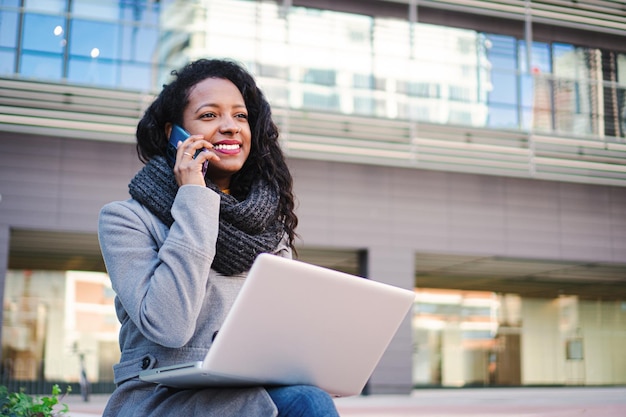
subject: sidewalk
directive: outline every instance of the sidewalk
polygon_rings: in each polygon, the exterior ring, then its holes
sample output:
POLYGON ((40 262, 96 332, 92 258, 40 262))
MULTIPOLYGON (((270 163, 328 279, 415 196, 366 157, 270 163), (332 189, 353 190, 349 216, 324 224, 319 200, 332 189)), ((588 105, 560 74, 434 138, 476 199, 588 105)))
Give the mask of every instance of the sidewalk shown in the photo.
MULTIPOLYGON (((336 399, 337 408, 342 417, 525 417, 626 417, 626 387, 599 388, 595 387, 564 387, 562 388, 477 388, 455 389, 420 389, 407 396, 388 395, 361 396, 336 399)), ((92 395, 89 402, 83 402, 79 395, 70 395, 61 401, 69 406, 69 417, 99 417, 109 396, 103 395, 92 395)))

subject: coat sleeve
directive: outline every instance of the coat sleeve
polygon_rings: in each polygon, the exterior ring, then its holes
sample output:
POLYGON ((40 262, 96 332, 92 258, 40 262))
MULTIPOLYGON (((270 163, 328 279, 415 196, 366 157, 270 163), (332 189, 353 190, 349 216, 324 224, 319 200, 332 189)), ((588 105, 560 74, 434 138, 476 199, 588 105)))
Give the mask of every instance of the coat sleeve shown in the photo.
POLYGON ((174 222, 162 240, 151 231, 163 229, 162 225, 154 225, 159 221, 144 208, 134 201, 110 203, 101 210, 99 221, 99 237, 102 253, 113 288, 128 317, 145 337, 163 346, 174 348, 181 347, 192 337, 205 295, 211 265, 214 257, 219 223, 219 195, 208 188, 190 185, 179 188, 172 209, 174 222))

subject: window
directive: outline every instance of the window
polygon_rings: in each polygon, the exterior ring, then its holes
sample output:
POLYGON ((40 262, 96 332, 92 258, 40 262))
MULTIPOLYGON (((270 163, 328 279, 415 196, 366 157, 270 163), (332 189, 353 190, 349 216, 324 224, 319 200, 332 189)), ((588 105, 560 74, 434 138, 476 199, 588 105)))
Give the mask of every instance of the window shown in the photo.
POLYGON ((304 83, 320 84, 318 85, 332 86, 336 85, 336 71, 329 69, 326 70, 322 69, 309 69, 303 78, 304 83))
POLYGON ((119 65, 119 81, 116 83, 119 87, 132 90, 149 91, 152 85, 152 72, 150 64, 132 63, 123 63, 119 65))
POLYGON ((399 81, 397 84, 397 91, 405 94, 409 96, 417 97, 430 98, 440 98, 440 93, 441 87, 439 84, 428 82, 413 82, 399 81))
POLYGON ((66 43, 66 39, 65 34, 66 30, 65 25, 65 19, 60 16, 53 16, 28 13, 24 19, 24 27, 23 46, 24 50, 55 53, 62 56, 66 43))
POLYGON ((119 46, 119 41, 120 27, 116 24, 75 19, 72 22, 70 44, 70 55, 74 57, 76 56, 96 58, 120 59, 119 46))
POLYGON ((68 80, 76 83, 112 87, 118 87, 116 75, 116 69, 119 65, 111 60, 88 58, 90 57, 74 57, 70 60, 68 76, 68 80))
POLYGON ((0 47, 14 47, 17 43, 17 35, 18 13, 14 12, 6 11, 0 11, 0 47))
POLYGON ((374 79, 372 75, 368 74, 354 74, 353 77, 353 87, 363 89, 372 89, 374 86, 374 79))
POLYGON ((157 51, 158 31, 154 28, 149 28, 132 25, 121 25, 120 58, 124 60, 149 63, 155 61, 157 56, 157 51))
POLYGON ((67 0, 24 0, 24 8, 28 11, 37 11, 58 14, 63 14, 66 10, 67 4, 67 0))
POLYGON ((15 52, 12 50, 5 50, 0 47, 0 74, 4 75, 5 74, 10 74, 14 73, 15 63, 15 52))
POLYGON ((464 86, 454 85, 449 85, 449 99, 454 101, 469 102, 471 101, 471 94, 468 88, 464 86))
POLYGON ((34 78, 44 80, 57 80, 62 78, 63 59, 61 55, 55 55, 32 52, 25 52, 22 54, 20 74, 26 77, 34 78))
POLYGON ((91 18, 109 20, 117 20, 119 16, 120 1, 104 0, 72 0, 72 12, 74 16, 84 18, 91 18))
POLYGON ((324 94, 308 92, 303 93, 303 106, 306 108, 324 110, 337 110, 339 107, 339 97, 335 94, 324 94))

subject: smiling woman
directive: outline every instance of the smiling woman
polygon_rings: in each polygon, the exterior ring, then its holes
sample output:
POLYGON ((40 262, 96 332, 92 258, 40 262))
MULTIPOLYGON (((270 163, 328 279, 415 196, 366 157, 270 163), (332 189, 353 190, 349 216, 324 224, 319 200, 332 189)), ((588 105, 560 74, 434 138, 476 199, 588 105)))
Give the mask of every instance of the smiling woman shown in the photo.
POLYGON ((251 75, 240 65, 232 61, 203 59, 187 64, 163 90, 146 111, 137 128, 137 149, 140 160, 146 164, 130 182, 131 200, 107 204, 100 213, 99 236, 103 255, 116 297, 117 313, 121 323, 120 338, 122 358, 114 368, 117 387, 104 412, 105 417, 182 415, 189 416, 314 416, 335 417, 337 412, 330 396, 318 388, 307 386, 186 389, 180 390, 141 381, 137 376, 141 370, 204 359, 255 258, 263 252, 291 258, 297 222, 292 191, 292 179, 278 141, 278 129, 272 120, 270 106, 251 75), (167 157, 174 125, 190 133, 175 140, 175 157, 167 157), (208 171, 202 171, 208 161, 208 171))

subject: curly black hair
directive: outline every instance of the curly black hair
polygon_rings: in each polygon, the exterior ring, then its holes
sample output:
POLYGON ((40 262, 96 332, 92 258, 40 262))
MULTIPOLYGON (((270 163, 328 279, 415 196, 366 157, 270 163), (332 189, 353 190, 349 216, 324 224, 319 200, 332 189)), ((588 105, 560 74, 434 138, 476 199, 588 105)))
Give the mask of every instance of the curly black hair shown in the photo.
POLYGON ((208 78, 226 79, 232 82, 242 94, 248 111, 248 119, 252 135, 252 144, 250 153, 241 170, 231 177, 230 193, 238 199, 245 199, 254 180, 261 177, 271 183, 277 182, 280 194, 279 216, 284 225, 292 250, 296 236, 295 230, 298 220, 294 212, 295 200, 293 193, 293 180, 278 140, 279 132, 272 118, 270 105, 251 74, 239 64, 231 60, 217 59, 200 59, 186 65, 182 69, 172 71, 173 81, 167 84, 145 112, 137 127, 136 133, 137 143, 136 148, 139 159, 144 163, 156 156, 165 156, 168 142, 165 127, 167 123, 182 124, 183 112, 188 102, 190 89, 200 82, 208 78))

